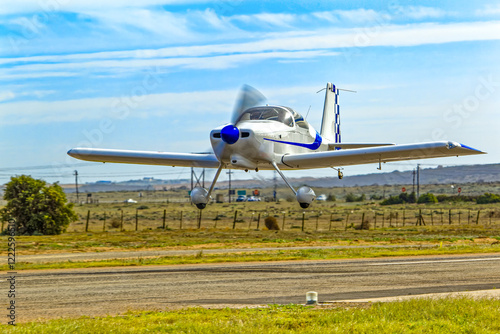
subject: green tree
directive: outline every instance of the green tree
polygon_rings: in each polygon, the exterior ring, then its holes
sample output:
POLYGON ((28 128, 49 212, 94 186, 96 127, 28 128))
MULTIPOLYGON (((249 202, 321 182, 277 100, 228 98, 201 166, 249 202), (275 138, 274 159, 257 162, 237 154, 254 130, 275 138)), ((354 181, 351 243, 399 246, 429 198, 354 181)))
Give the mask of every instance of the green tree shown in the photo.
POLYGON ((18 234, 23 235, 41 234, 48 235, 60 234, 65 231, 69 224, 79 218, 73 210, 73 204, 67 204, 67 200, 65 194, 60 186, 56 183, 49 185, 44 181, 35 179, 30 176, 22 175, 15 177, 11 177, 11 181, 7 183, 3 198, 8 202, 6 206, 0 210, 0 218, 4 221, 11 219, 15 219, 18 234))

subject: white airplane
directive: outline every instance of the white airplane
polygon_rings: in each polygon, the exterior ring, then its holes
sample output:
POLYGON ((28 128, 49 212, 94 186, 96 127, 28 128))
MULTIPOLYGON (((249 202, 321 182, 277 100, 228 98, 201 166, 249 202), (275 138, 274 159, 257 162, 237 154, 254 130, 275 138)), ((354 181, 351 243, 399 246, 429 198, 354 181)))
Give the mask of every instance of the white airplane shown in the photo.
POLYGON ((480 154, 486 153, 454 141, 441 141, 398 145, 387 143, 380 144, 366 143, 341 143, 340 118, 338 101, 339 89, 327 82, 321 129, 319 133, 298 113, 289 107, 269 105, 262 106, 264 99, 262 94, 250 86, 244 86, 242 90, 230 123, 212 130, 209 136, 214 153, 178 153, 87 148, 75 148, 68 151, 69 155, 75 158, 88 161, 189 167, 218 168, 209 190, 199 187, 194 188, 191 193, 191 200, 200 209, 204 209, 209 201, 210 197, 221 171, 226 168, 247 170, 276 170, 290 189, 295 193, 297 200, 302 208, 307 208, 316 197, 314 191, 306 185, 295 190, 281 170, 290 170, 324 168, 333 168, 338 171, 338 177, 342 179, 341 167, 361 164, 378 163, 380 169, 382 163, 396 161, 480 154))

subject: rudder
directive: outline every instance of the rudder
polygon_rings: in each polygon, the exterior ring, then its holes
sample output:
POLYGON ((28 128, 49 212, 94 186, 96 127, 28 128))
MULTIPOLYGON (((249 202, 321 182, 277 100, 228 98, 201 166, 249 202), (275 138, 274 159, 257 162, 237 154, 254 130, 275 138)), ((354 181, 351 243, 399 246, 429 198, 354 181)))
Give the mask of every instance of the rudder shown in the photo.
POLYGON ((337 143, 341 143, 340 122, 340 115, 339 111, 338 98, 339 92, 335 85, 331 83, 327 83, 326 89, 322 123, 321 126, 321 136, 326 139, 332 142, 337 143))

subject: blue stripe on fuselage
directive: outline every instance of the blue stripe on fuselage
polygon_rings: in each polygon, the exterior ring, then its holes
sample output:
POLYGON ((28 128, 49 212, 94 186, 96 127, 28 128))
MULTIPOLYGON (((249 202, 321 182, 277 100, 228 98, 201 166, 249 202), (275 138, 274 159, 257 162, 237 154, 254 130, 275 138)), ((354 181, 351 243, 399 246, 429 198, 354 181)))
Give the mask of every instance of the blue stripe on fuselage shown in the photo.
POLYGON ((320 133, 316 133, 316 137, 313 143, 309 144, 300 143, 284 141, 277 140, 265 138, 263 139, 265 140, 291 145, 302 147, 312 150, 316 150, 320 147, 322 142, 322 137, 318 134, 320 133))

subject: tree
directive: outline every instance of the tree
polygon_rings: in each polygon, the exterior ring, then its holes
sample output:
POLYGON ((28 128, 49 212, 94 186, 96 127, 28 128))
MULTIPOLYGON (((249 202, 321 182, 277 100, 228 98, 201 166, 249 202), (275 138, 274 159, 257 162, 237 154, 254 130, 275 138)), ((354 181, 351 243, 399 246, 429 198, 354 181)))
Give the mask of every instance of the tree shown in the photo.
POLYGON ((79 219, 73 209, 73 203, 67 204, 66 196, 61 187, 56 183, 49 185, 44 181, 35 179, 30 176, 24 175, 15 177, 11 177, 11 181, 7 183, 3 199, 7 201, 7 206, 0 210, 0 217, 4 222, 13 218, 16 222, 17 233, 21 235, 31 235, 36 234, 51 235, 63 233, 70 223, 79 219))

